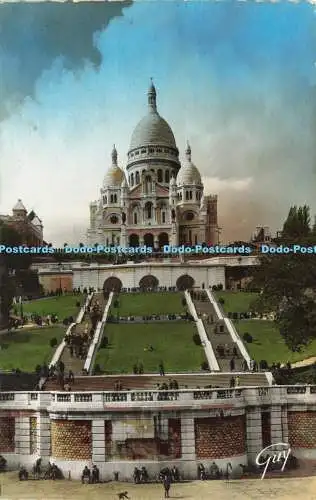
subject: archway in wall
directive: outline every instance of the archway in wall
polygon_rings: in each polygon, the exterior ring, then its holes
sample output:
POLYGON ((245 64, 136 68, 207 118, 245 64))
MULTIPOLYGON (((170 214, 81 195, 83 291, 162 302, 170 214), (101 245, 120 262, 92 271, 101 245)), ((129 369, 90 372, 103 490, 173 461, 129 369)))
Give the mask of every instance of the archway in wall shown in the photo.
POLYGON ((139 236, 136 234, 131 234, 129 237, 129 246, 132 247, 139 247, 139 236))
POLYGON ((108 295, 110 292, 119 293, 121 290, 123 285, 120 279, 116 277, 111 277, 107 279, 106 279, 104 283, 103 288, 104 295, 108 295))
POLYGON ((153 290, 158 288, 159 282, 159 281, 155 276, 151 275, 145 275, 139 282, 139 287, 143 290, 153 290))
POLYGON ((148 247, 154 247, 154 238, 153 234, 149 233, 146 233, 144 236, 144 245, 148 247))
POLYGON ((195 281, 194 280, 192 277, 187 274, 179 277, 176 282, 176 286, 179 291, 183 291, 188 289, 192 289, 194 286, 195 281))
POLYGON ((169 237, 167 233, 160 233, 158 238, 159 246, 160 248, 164 246, 169 244, 169 237))

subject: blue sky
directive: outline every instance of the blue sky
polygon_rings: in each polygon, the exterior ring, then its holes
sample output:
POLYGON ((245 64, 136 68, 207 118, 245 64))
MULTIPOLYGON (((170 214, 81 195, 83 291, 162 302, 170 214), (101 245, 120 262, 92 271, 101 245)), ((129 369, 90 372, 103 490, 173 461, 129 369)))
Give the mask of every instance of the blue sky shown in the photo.
POLYGON ((0 125, 1 175, 0 210, 6 214, 18 198, 22 198, 27 208, 34 209, 44 221, 46 239, 57 243, 81 241, 88 222, 88 206, 90 201, 97 198, 104 174, 109 165, 112 143, 117 145, 120 163, 124 168, 131 133, 146 111, 146 93, 150 77, 154 78, 158 93, 158 110, 173 129, 182 156, 187 138, 191 142, 193 160, 201 171, 208 193, 218 193, 220 222, 226 240, 248 237, 259 223, 278 229, 292 203, 309 203, 313 208, 315 185, 316 38, 314 6, 307 4, 226 3, 157 1, 122 4, 32 4, 0 5, 0 89, 4 98, 0 107, 0 125))

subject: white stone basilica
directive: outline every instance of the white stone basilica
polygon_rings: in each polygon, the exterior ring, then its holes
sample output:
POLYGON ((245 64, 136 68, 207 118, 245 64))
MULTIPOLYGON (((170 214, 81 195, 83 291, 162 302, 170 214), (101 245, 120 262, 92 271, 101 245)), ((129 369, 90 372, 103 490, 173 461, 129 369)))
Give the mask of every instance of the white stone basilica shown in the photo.
POLYGON ((95 201, 90 204, 90 227, 87 233, 88 244, 120 245, 125 247, 145 245, 157 248, 167 244, 173 245, 202 243, 213 244, 218 243, 217 195, 205 196, 203 185, 199 171, 191 159, 191 149, 188 143, 185 154, 185 160, 182 166, 179 160, 179 153, 172 130, 168 124, 158 113, 156 103, 156 89, 152 83, 148 92, 148 113, 138 124, 133 132, 127 158, 126 173, 118 166, 116 149, 114 145, 112 153, 112 164, 105 175, 99 201, 95 201))

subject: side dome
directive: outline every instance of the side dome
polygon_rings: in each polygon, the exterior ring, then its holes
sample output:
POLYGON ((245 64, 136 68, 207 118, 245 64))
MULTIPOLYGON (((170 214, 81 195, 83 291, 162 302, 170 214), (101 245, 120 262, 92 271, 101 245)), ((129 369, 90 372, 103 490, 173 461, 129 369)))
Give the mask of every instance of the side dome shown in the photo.
POLYGON ((122 183, 125 178, 125 175, 122 169, 118 166, 117 161, 117 151, 114 144, 112 152, 112 164, 111 166, 106 173, 104 177, 103 183, 103 187, 120 187, 122 183))
POLYGON ((183 164, 178 173, 176 181, 178 186, 189 185, 202 185, 201 175, 197 167, 192 163, 191 158, 191 149, 188 143, 186 151, 186 158, 183 164))
POLYGON ((156 90, 152 82, 148 92, 148 108, 149 106, 148 114, 142 118, 135 128, 132 134, 130 146, 130 150, 136 149, 143 146, 158 145, 169 147, 176 149, 176 144, 174 135, 169 125, 159 114, 157 110, 156 99, 156 90))

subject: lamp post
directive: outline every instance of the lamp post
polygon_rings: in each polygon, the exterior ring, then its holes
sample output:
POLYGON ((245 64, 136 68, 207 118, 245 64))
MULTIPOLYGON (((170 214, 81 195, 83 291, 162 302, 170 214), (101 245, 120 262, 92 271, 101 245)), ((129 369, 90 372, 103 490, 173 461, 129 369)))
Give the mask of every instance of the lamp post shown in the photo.
POLYGON ((60 294, 62 294, 62 284, 61 271, 62 263, 60 262, 58 263, 59 275, 59 286, 60 294))

